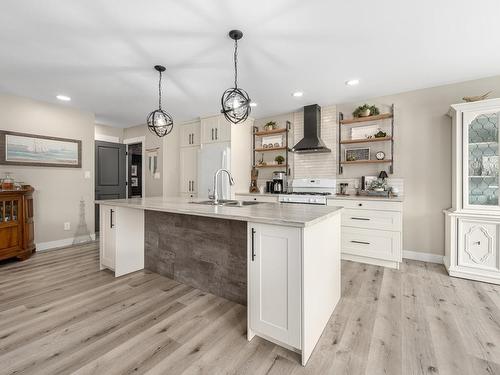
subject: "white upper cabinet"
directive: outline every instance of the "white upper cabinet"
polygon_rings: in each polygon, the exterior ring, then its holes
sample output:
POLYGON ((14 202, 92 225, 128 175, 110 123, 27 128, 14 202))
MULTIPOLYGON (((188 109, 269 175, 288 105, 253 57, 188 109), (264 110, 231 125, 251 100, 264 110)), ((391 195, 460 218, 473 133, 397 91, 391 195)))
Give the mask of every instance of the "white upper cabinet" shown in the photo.
POLYGON ((201 133, 202 143, 227 142, 231 140, 231 125, 221 114, 216 116, 207 117, 201 119, 201 133))
POLYGON ((200 145, 200 135, 201 131, 200 126, 200 121, 194 121, 181 125, 181 147, 185 147, 196 146, 200 145))

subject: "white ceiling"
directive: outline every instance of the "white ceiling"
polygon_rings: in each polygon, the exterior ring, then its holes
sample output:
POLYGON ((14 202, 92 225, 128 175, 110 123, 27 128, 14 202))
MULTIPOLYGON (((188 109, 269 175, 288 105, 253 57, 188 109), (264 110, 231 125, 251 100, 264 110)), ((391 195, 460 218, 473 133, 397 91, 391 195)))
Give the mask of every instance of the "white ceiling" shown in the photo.
POLYGON ((327 104, 345 102, 414 89, 500 74, 499 22, 500 0, 422 0, 418 1, 374 0, 252 0, 246 1, 210 0, 1 0, 0 7, 0 91, 52 102, 57 94, 68 94, 73 100, 67 105, 95 112, 97 122, 122 127, 144 123, 146 116, 157 105, 157 74, 152 67, 156 64, 166 65, 164 105, 177 122, 219 112, 221 92, 232 85, 232 42, 226 35, 231 28, 240 28, 245 34, 239 45, 239 83, 258 104, 251 115, 259 117, 290 111, 310 103, 327 104), (359 77, 361 85, 347 88, 344 81, 359 77), (292 98, 291 93, 296 90, 304 91, 303 98, 292 98))

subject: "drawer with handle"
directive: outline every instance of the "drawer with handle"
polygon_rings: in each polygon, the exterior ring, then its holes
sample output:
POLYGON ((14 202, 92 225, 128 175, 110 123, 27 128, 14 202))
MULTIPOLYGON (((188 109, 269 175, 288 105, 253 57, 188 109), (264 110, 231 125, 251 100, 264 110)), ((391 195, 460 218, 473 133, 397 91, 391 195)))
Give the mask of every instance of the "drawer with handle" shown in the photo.
POLYGON ((402 216, 400 212, 390 211, 381 211, 369 210, 351 209, 345 208, 342 213, 342 226, 347 226, 359 228, 374 229, 394 231, 402 231, 402 216))
POLYGON ((332 198, 328 198, 328 206, 340 206, 346 208, 356 209, 371 210, 396 211, 401 212, 402 210, 402 202, 381 201, 369 200, 346 199, 332 198))
POLYGON ((401 261, 402 256, 401 245, 401 234, 398 232, 383 231, 377 230, 342 227, 342 231, 341 234, 342 238, 341 242, 342 244, 341 248, 343 253, 393 261, 401 261))

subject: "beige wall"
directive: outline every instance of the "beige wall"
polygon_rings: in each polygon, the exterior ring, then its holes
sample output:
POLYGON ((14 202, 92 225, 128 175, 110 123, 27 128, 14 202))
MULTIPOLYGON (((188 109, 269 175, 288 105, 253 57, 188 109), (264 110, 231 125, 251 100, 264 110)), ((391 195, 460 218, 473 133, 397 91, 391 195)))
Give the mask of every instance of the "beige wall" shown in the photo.
POLYGON ((110 141, 120 143, 123 141, 124 132, 124 128, 118 128, 100 124, 95 124, 95 140, 110 141), (115 140, 112 139, 115 138, 115 140))
MULTIPOLYGON (((450 105, 462 102, 462 96, 479 95, 494 89, 491 98, 500 96, 500 76, 489 78, 414 91, 366 100, 362 102, 338 105, 338 110, 350 114, 356 106, 365 103, 383 105, 395 104, 396 111, 395 130, 395 177, 402 177, 404 181, 405 198, 404 205, 404 233, 403 250, 416 251, 444 255, 444 219, 442 210, 451 206, 451 120, 446 114, 450 105)), ((351 177, 355 175, 372 174, 378 170, 360 168, 355 170, 352 166, 342 177, 351 177)))
POLYGON ((6 171, 12 172, 16 180, 23 181, 32 185, 35 189, 35 241, 41 248, 49 246, 48 242, 71 239, 76 231, 79 220, 79 206, 81 198, 85 201, 86 213, 86 223, 90 232, 94 233, 94 215, 93 192, 94 166, 94 115, 67 107, 49 104, 14 96, 0 94, 0 129, 26 133, 82 140, 82 168, 34 167, 12 166, 0 166, 0 175, 3 176, 6 171), (64 222, 71 222, 71 231, 63 231, 64 222), (85 170, 90 173, 90 178, 84 179, 85 170))
POLYGON ((160 173, 159 179, 155 179, 153 175, 148 168, 147 152, 143 157, 145 158, 145 190, 144 197, 162 196, 163 192, 163 140, 149 131, 146 125, 140 125, 124 129, 123 140, 140 137, 145 137, 145 145, 146 151, 156 149, 158 150, 158 170, 160 173))

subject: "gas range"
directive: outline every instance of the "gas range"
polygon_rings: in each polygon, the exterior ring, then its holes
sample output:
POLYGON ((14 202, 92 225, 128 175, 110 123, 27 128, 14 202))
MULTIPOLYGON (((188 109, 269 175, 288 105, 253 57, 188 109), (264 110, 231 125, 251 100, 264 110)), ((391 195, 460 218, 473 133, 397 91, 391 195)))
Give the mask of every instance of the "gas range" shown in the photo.
POLYGON ((336 187, 336 183, 335 179, 321 179, 311 178, 309 179, 294 179, 289 182, 288 188, 288 192, 284 194, 280 194, 278 198, 279 202, 284 203, 311 204, 318 205, 327 205, 327 196, 335 194, 336 187))

